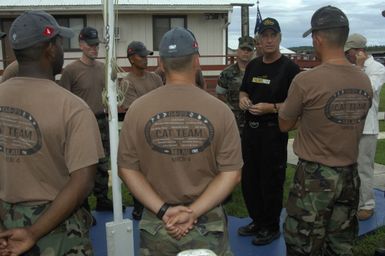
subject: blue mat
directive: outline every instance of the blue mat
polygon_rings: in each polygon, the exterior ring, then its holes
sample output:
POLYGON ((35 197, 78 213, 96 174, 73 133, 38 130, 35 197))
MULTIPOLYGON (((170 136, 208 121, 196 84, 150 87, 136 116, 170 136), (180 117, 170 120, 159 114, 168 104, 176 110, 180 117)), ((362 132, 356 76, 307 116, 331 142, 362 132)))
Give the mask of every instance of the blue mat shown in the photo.
MULTIPOLYGON (((235 256, 278 256, 285 255, 285 245, 283 236, 266 246, 254 246, 251 242, 254 237, 242 237, 237 235, 237 229, 241 226, 246 225, 252 220, 249 218, 240 218, 229 216, 229 230, 231 247, 235 256)), ((95 256, 107 256, 105 223, 112 221, 113 216, 112 212, 92 212, 98 223, 91 230, 91 237, 94 248, 95 256)), ((385 206, 384 191, 375 190, 376 202, 376 209, 373 217, 368 220, 360 222, 360 226, 359 235, 362 236, 374 231, 380 227, 385 225, 385 206)), ((133 221, 134 231, 135 255, 138 255, 139 242, 138 221, 133 221)), ((131 219, 131 214, 132 208, 128 207, 124 214, 124 218, 131 219)), ((282 224, 286 216, 286 212, 284 208, 281 215, 281 222, 282 224)))

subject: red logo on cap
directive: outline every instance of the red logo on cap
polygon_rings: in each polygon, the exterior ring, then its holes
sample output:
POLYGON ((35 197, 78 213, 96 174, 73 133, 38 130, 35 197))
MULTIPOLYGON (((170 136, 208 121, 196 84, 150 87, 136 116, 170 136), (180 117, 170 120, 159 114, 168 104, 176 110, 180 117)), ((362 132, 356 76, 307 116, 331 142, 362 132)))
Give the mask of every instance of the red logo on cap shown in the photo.
POLYGON ((194 41, 193 44, 193 48, 198 48, 198 44, 197 41, 194 41))
POLYGON ((46 26, 44 29, 42 34, 44 35, 42 36, 51 37, 54 33, 55 29, 54 28, 50 26, 46 26))

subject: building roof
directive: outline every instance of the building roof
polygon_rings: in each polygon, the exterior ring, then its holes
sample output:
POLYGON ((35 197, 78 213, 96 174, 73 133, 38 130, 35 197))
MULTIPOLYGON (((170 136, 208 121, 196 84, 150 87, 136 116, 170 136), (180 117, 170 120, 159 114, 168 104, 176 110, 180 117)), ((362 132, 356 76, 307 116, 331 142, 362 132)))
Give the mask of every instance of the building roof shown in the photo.
MULTIPOLYGON (((254 5, 254 1, 250 0, 209 0, 211 1, 203 0, 118 0, 118 5, 169 5, 224 5, 241 4, 245 4, 254 5)), ((0 6, 66 6, 89 5, 95 5, 102 4, 104 0, 64 0, 3 0, 0 2, 0 6)))
MULTIPOLYGON (((244 5, 253 6, 255 1, 249 0, 167 0, 117 0, 118 4, 114 8, 119 11, 141 13, 149 12, 156 13, 179 12, 188 13, 195 12, 220 12, 232 10, 233 5, 244 5)), ((52 13, 59 12, 74 13, 88 11, 99 12, 102 8, 104 0, 0 0, 0 11, 4 16, 8 12, 20 12, 32 9, 42 9, 52 13)))

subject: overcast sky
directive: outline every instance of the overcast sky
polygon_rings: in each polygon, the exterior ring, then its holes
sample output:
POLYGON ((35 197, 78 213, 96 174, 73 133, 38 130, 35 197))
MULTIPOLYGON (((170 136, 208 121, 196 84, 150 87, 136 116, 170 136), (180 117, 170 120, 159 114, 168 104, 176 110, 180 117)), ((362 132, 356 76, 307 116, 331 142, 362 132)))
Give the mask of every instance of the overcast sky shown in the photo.
MULTIPOLYGON (((263 19, 269 17, 277 19, 281 26, 282 38, 282 45, 287 47, 311 45, 311 35, 306 38, 302 38, 302 34, 310 27, 310 22, 312 14, 321 7, 327 5, 332 5, 341 9, 348 17, 350 24, 350 33, 362 33, 368 40, 368 45, 385 45, 385 18, 381 14, 382 10, 385 10, 385 0, 365 0, 361 1, 355 0, 336 0, 332 1, 322 0, 260 0, 259 8, 263 19)), ((237 40, 241 33, 240 8, 235 6, 231 23, 229 27, 229 45, 232 49, 237 47, 237 40)), ((257 8, 256 4, 249 9, 250 19, 250 36, 254 31, 257 8)))

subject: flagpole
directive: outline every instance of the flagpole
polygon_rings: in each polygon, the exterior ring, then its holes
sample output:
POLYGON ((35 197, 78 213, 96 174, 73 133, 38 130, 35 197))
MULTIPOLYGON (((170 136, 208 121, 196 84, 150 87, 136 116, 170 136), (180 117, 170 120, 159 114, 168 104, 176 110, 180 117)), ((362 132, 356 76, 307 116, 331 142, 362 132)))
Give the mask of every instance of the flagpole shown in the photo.
POLYGON ((256 22, 254 30, 254 37, 258 32, 259 28, 262 23, 262 18, 259 7, 259 0, 257 2, 257 11, 256 22))
POLYGON ((106 58, 105 62, 106 72, 106 81, 108 96, 108 112, 109 122, 110 154, 112 185, 113 207, 114 218, 113 222, 106 222, 107 250, 108 256, 119 256, 123 255, 134 256, 133 227, 132 221, 128 219, 123 220, 121 186, 121 182, 118 176, 117 167, 117 159, 118 141, 119 137, 118 132, 117 96, 114 72, 115 46, 115 39, 114 30, 115 26, 114 5, 115 0, 104 0, 105 33, 106 45, 106 58))

